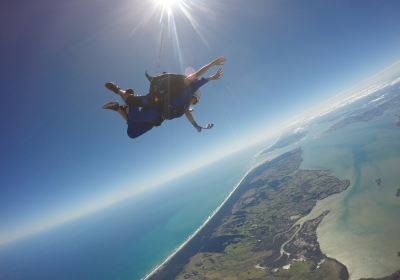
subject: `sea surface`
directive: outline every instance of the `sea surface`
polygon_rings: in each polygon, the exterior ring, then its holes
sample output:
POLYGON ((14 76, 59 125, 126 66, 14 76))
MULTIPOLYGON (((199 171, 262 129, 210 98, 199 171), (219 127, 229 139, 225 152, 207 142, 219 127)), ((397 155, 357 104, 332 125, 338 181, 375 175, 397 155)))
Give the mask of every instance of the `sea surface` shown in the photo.
POLYGON ((351 179, 351 187, 344 192, 330 197, 318 203, 309 216, 315 215, 327 209, 331 210, 330 214, 325 218, 318 228, 317 233, 322 251, 329 256, 336 259, 348 267, 351 279, 358 279, 362 277, 379 277, 386 276, 400 269, 400 258, 397 254, 400 250, 400 197, 396 197, 396 192, 400 185, 400 128, 395 126, 396 120, 392 114, 386 114, 371 121, 356 123, 333 132, 325 133, 326 126, 318 126, 310 129, 310 135, 301 145, 304 151, 304 159, 301 168, 310 169, 328 169, 341 179, 351 179), (381 179, 381 185, 377 184, 376 179, 381 179))
POLYGON ((94 214, 35 235, 0 247, 0 279, 42 279, 141 279, 169 255, 196 230, 219 205, 245 174, 259 159, 253 156, 267 145, 262 143, 227 157, 163 185, 138 197, 127 200, 94 214))
POLYGON ((370 121, 356 123, 333 132, 324 132, 332 123, 313 124, 306 127, 308 134, 301 142, 265 155, 258 153, 272 143, 266 142, 234 154, 165 184, 142 195, 125 201, 94 214, 25 239, 0 247, 0 279, 141 279, 168 256, 197 229, 220 204, 250 168, 261 161, 292 149, 299 145, 303 148, 303 169, 329 169, 336 177, 352 180, 348 190, 319 202, 308 217, 312 218, 327 209, 331 211, 317 229, 318 239, 323 252, 347 266, 351 279, 386 276, 400 269, 400 259, 397 255, 400 250, 400 198, 395 196, 400 184, 400 128, 395 126, 397 118, 392 114, 386 114, 370 121), (377 184, 377 179, 381 179, 381 185, 377 184))

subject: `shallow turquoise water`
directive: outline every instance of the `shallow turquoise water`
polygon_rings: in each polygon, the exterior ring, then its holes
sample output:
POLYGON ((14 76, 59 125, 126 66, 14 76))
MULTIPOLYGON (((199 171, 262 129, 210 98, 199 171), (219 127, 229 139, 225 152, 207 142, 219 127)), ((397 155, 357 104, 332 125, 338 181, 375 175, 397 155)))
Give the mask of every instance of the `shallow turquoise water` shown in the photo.
POLYGON ((348 267, 351 279, 357 279, 363 277, 378 277, 390 274, 400 269, 400 258, 396 255, 400 250, 400 225, 399 221, 400 205, 400 199, 395 196, 397 190, 400 186, 400 129, 394 125, 393 115, 387 114, 372 121, 354 124, 347 127, 331 133, 319 133, 324 130, 319 127, 314 135, 302 144, 304 151, 304 161, 301 168, 316 169, 329 169, 338 177, 352 180, 350 189, 343 193, 318 204, 314 211, 321 211, 329 208, 331 212, 322 222, 317 232, 322 251, 328 255, 337 259, 348 267), (382 185, 378 186, 375 179, 382 178, 382 185))
POLYGON ((0 279, 139 279, 149 272, 166 257, 204 222, 211 213, 224 199, 256 160, 253 156, 261 149, 259 145, 230 156, 150 191, 143 195, 123 202, 95 214, 5 246, 0 247, 0 279))

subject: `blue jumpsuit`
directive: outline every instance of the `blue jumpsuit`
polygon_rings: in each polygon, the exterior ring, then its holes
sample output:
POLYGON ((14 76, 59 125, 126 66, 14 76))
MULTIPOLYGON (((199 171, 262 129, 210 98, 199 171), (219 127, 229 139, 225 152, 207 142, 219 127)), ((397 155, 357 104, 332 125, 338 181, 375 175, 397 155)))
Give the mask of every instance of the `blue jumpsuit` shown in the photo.
MULTIPOLYGON (((137 106, 129 105, 128 121, 127 122, 128 126, 127 133, 130 138, 135 138, 145 133, 153 128, 157 122, 161 123, 164 119, 161 115, 160 104, 154 105, 150 105, 150 97, 147 95, 134 98, 141 98, 137 101, 141 105, 137 106)), ((195 80, 180 93, 178 98, 177 98, 171 102, 172 112, 166 119, 173 119, 182 116, 188 109, 194 94, 198 89, 209 81, 207 78, 201 78, 195 80)))

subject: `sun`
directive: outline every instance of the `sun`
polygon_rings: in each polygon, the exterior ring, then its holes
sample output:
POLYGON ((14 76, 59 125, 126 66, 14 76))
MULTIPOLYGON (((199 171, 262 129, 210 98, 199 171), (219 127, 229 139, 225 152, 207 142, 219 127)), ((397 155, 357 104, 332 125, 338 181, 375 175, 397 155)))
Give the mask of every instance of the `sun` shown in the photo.
POLYGON ((202 1, 184 0, 147 0, 149 5, 148 14, 145 14, 140 23, 132 32, 133 33, 140 27, 147 26, 150 20, 157 19, 158 17, 159 24, 157 30, 155 30, 155 34, 159 33, 159 43, 156 67, 160 67, 162 54, 163 54, 164 46, 172 47, 174 52, 178 59, 182 69, 186 69, 183 63, 182 48, 181 50, 182 43, 182 39, 186 33, 180 33, 183 29, 188 28, 192 31, 189 35, 196 34, 207 47, 210 47, 204 34, 201 29, 202 25, 197 20, 194 12, 204 12, 208 14, 209 8, 202 5, 202 1), (180 27, 177 25, 183 21, 179 19, 184 19, 186 24, 180 27))
POLYGON ((176 5, 180 4, 183 0, 154 0, 157 5, 160 5, 163 9, 167 10, 171 10, 172 9, 174 5, 176 5))

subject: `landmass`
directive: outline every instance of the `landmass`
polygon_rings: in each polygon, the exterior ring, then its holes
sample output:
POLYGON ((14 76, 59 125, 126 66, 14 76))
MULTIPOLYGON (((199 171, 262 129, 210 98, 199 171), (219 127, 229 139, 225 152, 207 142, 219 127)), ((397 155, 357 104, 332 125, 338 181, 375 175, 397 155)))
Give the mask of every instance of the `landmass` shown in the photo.
POLYGON ((299 130, 288 132, 290 133, 285 133, 281 135, 277 142, 267 149, 263 151, 263 154, 265 154, 273 151, 277 149, 286 147, 292 144, 297 142, 303 138, 304 138, 307 133, 306 131, 302 129, 297 129, 299 130))
MULTIPOLYGON (((371 105, 366 108, 361 109, 356 111, 350 116, 346 117, 332 125, 326 132, 331 132, 345 127, 351 124, 358 122, 364 122, 369 121, 375 118, 383 115, 387 110, 392 109, 398 109, 400 106, 400 96, 397 95, 393 98, 385 98, 385 102, 382 103, 376 106, 371 105)), ((399 122, 400 124, 400 119, 399 122)))
POLYGON ((377 178, 375 181, 377 185, 377 186, 381 186, 382 182, 382 179, 381 178, 377 178))
MULTIPOLYGON (((292 279, 349 279, 349 273, 343 264, 323 254, 318 243, 316 229, 330 211, 326 211, 311 219, 306 218, 318 201, 332 195, 346 190, 350 184, 350 180, 340 180, 325 170, 301 170, 302 151, 299 147, 255 168, 245 177, 237 188, 209 221, 177 252, 145 279, 150 280, 166 279, 187 280, 227 279, 231 280, 292 279)), ((400 271, 380 279, 385 280, 399 279, 400 271)))
POLYGON ((316 229, 328 212, 321 213, 317 218, 300 223, 300 219, 310 213, 317 201, 347 189, 350 183, 348 180, 341 180, 331 175, 328 171, 320 170, 303 170, 299 168, 302 161, 302 149, 295 149, 259 166, 250 172, 227 201, 205 226, 180 250, 171 258, 154 272, 148 279, 269 279, 348 279, 348 272, 344 265, 324 255, 321 251, 317 240, 316 229))

